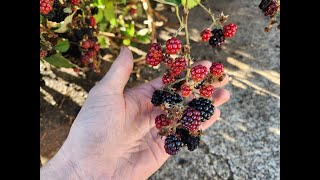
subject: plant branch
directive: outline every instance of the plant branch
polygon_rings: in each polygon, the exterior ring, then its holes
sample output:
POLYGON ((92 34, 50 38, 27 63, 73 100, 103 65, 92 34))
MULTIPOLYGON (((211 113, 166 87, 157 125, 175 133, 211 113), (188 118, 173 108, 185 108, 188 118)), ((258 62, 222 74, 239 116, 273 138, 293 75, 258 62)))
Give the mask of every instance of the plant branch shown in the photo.
POLYGON ((189 34, 188 27, 188 23, 189 9, 187 8, 188 6, 188 0, 186 0, 186 3, 184 9, 184 21, 185 35, 186 41, 185 52, 186 50, 185 55, 185 57, 187 61, 188 65, 187 67, 186 80, 187 84, 189 82, 190 74, 191 67, 190 69, 191 64, 190 49, 191 49, 190 45, 189 34))
POLYGON ((210 9, 208 9, 201 3, 199 3, 200 7, 201 7, 211 16, 213 24, 209 27, 212 28, 214 24, 215 25, 218 27, 221 27, 221 24, 218 23, 215 18, 213 13, 212 13, 210 9))
POLYGON ((176 15, 178 19, 180 24, 180 29, 183 25, 183 24, 179 14, 179 7, 177 6, 175 6, 176 15))

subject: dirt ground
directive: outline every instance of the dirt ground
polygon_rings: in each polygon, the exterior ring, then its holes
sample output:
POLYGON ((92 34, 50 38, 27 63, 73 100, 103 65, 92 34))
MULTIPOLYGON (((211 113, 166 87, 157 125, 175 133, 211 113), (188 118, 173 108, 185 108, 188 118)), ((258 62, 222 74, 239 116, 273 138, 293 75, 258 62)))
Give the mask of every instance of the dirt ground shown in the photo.
MULTIPOLYGON (((192 51, 192 56, 197 60, 206 59, 212 61, 221 61, 225 66, 231 82, 225 87, 231 92, 231 100, 221 108, 221 118, 210 128, 206 131, 202 144, 199 149, 193 152, 183 151, 177 156, 172 157, 149 179, 240 179, 280 179, 280 38, 280 33, 274 30, 266 34, 263 30, 268 21, 258 9, 259 0, 207 0, 205 4, 216 12, 223 12, 230 15, 229 21, 238 25, 238 30, 235 37, 226 41, 222 48, 213 49, 201 42, 199 35, 202 29, 210 25, 210 18, 199 6, 190 11, 190 31, 192 51)), ((92 73, 81 74, 77 76, 72 70, 62 69, 58 70, 45 63, 40 63, 40 71, 43 79, 40 89, 40 143, 41 160, 44 165, 60 148, 67 136, 72 122, 79 111, 90 89, 102 76, 108 70, 110 63, 105 62, 102 75, 96 75, 92 73)), ((148 81, 159 75, 163 68, 157 70, 144 66, 141 70, 140 80, 133 74, 127 87, 129 87, 148 81)), ((158 41, 163 43, 176 31, 171 27, 162 27, 158 32, 158 41)), ((159 6, 156 8, 172 22, 177 21, 170 7, 163 8, 159 6)), ((146 50, 148 46, 144 46, 141 50, 146 50)))

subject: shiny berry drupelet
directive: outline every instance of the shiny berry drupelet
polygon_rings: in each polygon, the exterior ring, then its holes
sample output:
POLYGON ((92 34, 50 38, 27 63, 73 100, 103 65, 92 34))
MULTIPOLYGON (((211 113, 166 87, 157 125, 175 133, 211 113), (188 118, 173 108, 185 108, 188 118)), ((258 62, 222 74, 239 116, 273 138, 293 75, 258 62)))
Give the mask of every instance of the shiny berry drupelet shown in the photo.
POLYGON ((212 35, 210 38, 209 43, 213 48, 215 48, 223 44, 225 40, 225 35, 224 37, 223 30, 221 29, 215 29, 211 31, 212 35))
POLYGON ((161 114, 157 116, 156 116, 155 120, 155 124, 157 129, 160 129, 169 125, 170 125, 171 121, 171 120, 167 118, 165 114, 161 114))
POLYGON ((201 123, 201 115, 200 111, 193 109, 195 108, 188 107, 183 113, 183 114, 182 118, 177 122, 179 122, 181 123, 183 128, 191 132, 195 132, 193 131, 197 130, 201 123))
POLYGON ((181 72, 187 68, 187 63, 186 59, 182 57, 177 57, 179 58, 175 58, 175 60, 171 65, 170 69, 170 73, 174 76, 176 76, 180 74, 181 72))
POLYGON ((201 35, 200 33, 203 42, 205 42, 209 41, 209 40, 212 35, 212 34, 210 29, 204 29, 201 33, 201 35))
POLYGON ((200 90, 200 95, 205 98, 211 98, 214 91, 214 87, 212 85, 208 85, 206 86, 202 86, 200 90))
POLYGON ((169 92, 165 91, 162 95, 163 103, 167 103, 171 105, 174 105, 179 103, 183 101, 183 98, 177 93, 173 92, 169 92))
POLYGON ((169 73, 165 73, 163 77, 162 78, 162 83, 165 85, 169 84, 174 82, 175 80, 174 76, 173 76, 169 73))
POLYGON ((194 81, 198 82, 203 80, 206 75, 208 70, 207 67, 206 67, 202 65, 198 65, 194 67, 191 70, 191 77, 194 81))
POLYGON ((188 105, 196 110, 200 111, 201 115, 201 121, 204 121, 209 120, 214 113, 215 108, 212 104, 212 101, 201 97, 197 99, 193 99, 188 105))
POLYGON ((230 38, 234 36, 236 32, 237 28, 237 25, 236 25, 232 23, 229 24, 223 27, 223 32, 225 37, 230 38))
POLYGON ((175 54, 181 50, 182 46, 180 40, 174 37, 170 38, 172 39, 167 40, 166 45, 166 53, 169 54, 175 54))
POLYGON ((49 0, 40 0, 40 13, 45 15, 49 13, 52 9, 52 5, 53 3, 49 0))
POLYGON ((222 76, 223 72, 224 72, 224 68, 223 64, 219 62, 215 62, 214 64, 213 62, 210 68, 210 72, 214 77, 218 77, 222 76))
POLYGON ((266 11, 269 6, 272 2, 273 1, 275 0, 262 0, 259 5, 258 8, 259 6, 259 10, 260 8, 264 13, 266 11))
POLYGON ((185 84, 184 83, 181 87, 181 93, 183 97, 187 97, 191 94, 192 90, 191 90, 190 86, 189 86, 185 84))
POLYGON ((147 52, 146 60, 147 64, 154 66, 156 66, 162 61, 163 55, 161 45, 156 43, 153 43, 150 48, 148 54, 147 52))
POLYGON ((165 142, 164 148, 165 148, 166 153, 168 153, 170 155, 176 155, 184 145, 184 144, 181 140, 181 139, 173 135, 170 135, 166 137, 165 142))

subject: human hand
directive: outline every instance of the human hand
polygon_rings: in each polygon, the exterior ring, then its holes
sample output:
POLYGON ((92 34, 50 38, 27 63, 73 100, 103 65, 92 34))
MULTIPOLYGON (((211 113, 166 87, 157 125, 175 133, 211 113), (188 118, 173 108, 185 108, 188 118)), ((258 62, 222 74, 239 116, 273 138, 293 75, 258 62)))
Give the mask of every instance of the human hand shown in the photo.
MULTIPOLYGON (((160 107, 154 107, 151 101, 153 92, 163 86, 160 78, 124 91, 124 88, 130 76, 133 66, 133 58, 129 48, 122 48, 121 52, 104 78, 95 86, 90 91, 86 101, 73 124, 69 134, 64 144, 58 152, 40 171, 41 179, 146 179, 156 171, 167 160, 169 156, 164 149, 164 140, 157 135, 158 131, 155 127, 154 118, 161 113, 160 107)), ((217 107, 228 101, 230 96, 229 92, 221 87, 228 83, 228 75, 222 82, 213 84, 216 89, 213 95, 215 110, 214 114, 211 119, 202 123, 199 129, 206 129, 218 119, 220 115, 220 111, 217 107)), ((195 62, 196 65, 200 63, 208 68, 211 66, 211 62, 207 61, 195 62)))

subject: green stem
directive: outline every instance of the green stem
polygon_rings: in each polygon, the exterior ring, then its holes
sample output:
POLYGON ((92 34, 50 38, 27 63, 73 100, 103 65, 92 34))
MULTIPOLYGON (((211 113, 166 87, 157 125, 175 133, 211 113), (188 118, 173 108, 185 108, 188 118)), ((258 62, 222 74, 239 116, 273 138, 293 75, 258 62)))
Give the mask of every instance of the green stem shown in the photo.
POLYGON ((189 36, 188 25, 188 19, 189 11, 187 7, 188 7, 187 4, 188 4, 188 0, 186 0, 186 4, 184 8, 184 21, 185 33, 186 43, 187 51, 189 51, 184 53, 186 53, 185 56, 186 59, 188 64, 186 76, 186 81, 188 84, 190 77, 190 73, 191 67, 190 69, 191 64, 190 49, 191 49, 190 44, 189 36))
MULTIPOLYGON (((213 24, 217 26, 217 27, 221 27, 221 26, 216 20, 213 13, 212 13, 210 9, 208 9, 201 3, 199 3, 200 7, 201 7, 211 16, 213 24)), ((212 24, 210 27, 211 29, 212 24)))
POLYGON ((175 6, 176 15, 178 19, 180 24, 180 29, 183 25, 183 24, 179 14, 179 7, 177 6, 175 6))

